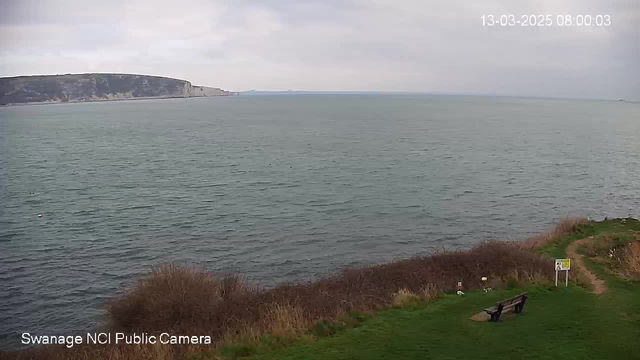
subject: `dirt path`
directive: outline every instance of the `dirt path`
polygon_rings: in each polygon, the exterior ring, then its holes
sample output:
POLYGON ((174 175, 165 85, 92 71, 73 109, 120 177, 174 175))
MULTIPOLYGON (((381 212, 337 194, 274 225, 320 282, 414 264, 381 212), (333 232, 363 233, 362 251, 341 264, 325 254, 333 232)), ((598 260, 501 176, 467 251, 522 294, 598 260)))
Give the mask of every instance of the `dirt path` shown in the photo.
POLYGON ((571 243, 567 248, 567 256, 573 260, 573 265, 587 277, 590 281, 593 287, 593 294, 599 294, 603 293, 606 289, 606 285, 604 281, 597 278, 595 274, 588 269, 584 264, 583 255, 576 253, 579 246, 591 240, 589 237, 584 239, 578 240, 571 243))

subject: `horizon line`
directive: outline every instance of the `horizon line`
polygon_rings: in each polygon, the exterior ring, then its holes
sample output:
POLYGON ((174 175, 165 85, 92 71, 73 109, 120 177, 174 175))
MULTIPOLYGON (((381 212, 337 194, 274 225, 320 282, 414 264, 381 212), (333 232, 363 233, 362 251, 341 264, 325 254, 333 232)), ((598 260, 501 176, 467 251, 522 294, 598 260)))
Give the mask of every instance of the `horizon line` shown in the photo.
MULTIPOLYGON (((441 92, 419 91, 395 91, 373 90, 294 90, 290 89, 284 90, 259 90, 255 89, 243 90, 227 90, 217 86, 209 85, 193 85, 196 86, 217 87, 223 90, 240 94, 254 93, 256 95, 260 95, 260 93, 283 94, 358 94, 421 95, 444 96, 467 96, 490 97, 524 98, 541 99, 574 100, 609 101, 626 102, 639 103, 640 99, 626 99, 621 97, 615 98, 588 98, 556 96, 532 95, 505 94, 495 93, 453 93, 441 92)), ((7 79, 23 77, 57 76, 76 75, 90 75, 94 74, 99 75, 132 75, 164 78, 178 80, 188 82, 194 84, 191 80, 180 78, 161 75, 154 75, 139 73, 111 72, 82 72, 80 73, 33 74, 26 75, 0 76, 0 79, 7 79)))
POLYGON ((338 95, 343 94, 368 94, 373 95, 377 94, 400 95, 420 95, 443 96, 462 96, 485 97, 527 98, 538 99, 573 100, 607 101, 624 102, 631 102, 635 103, 639 101, 622 98, 591 98, 569 97, 564 97, 537 95, 499 94, 501 93, 454 93, 440 92, 418 91, 394 91, 372 90, 282 90, 262 90, 252 89, 250 90, 242 90, 232 91, 241 95, 246 94, 253 94, 257 96, 262 95, 285 95, 289 94, 293 95, 318 94, 334 94, 338 95))

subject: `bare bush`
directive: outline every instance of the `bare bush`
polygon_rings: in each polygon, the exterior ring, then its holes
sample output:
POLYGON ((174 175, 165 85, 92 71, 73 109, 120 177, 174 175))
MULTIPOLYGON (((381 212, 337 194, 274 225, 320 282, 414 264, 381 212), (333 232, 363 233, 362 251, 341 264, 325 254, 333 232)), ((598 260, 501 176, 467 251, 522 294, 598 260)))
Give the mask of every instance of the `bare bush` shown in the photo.
POLYGON ((580 225, 588 223, 588 219, 580 217, 568 217, 562 219, 559 223, 552 228, 542 233, 529 238, 521 243, 524 248, 538 248, 546 246, 552 243, 561 236, 570 234, 578 229, 580 225))

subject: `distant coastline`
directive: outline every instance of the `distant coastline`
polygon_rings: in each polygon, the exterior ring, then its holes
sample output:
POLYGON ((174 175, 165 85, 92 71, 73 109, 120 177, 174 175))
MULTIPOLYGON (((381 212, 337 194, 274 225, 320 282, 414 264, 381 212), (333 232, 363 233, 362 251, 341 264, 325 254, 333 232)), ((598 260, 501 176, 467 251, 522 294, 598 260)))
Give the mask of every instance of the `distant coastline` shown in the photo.
MULTIPOLYGON (((136 97, 126 98, 104 99, 87 100, 75 101, 59 101, 37 102, 11 103, 6 104, 0 103, 0 108, 7 108, 25 106, 40 106, 62 104, 70 104, 93 103, 125 102, 132 101, 157 100, 179 99, 192 98, 217 97, 217 96, 158 96, 156 97, 136 97)), ((235 96, 240 96, 236 91, 232 94, 228 95, 220 95, 218 97, 235 96)))
POLYGON ((131 74, 91 73, 85 74, 44 75, 9 77, 0 78, 0 106, 19 105, 27 105, 108 101, 150 99, 226 96, 238 95, 238 93, 226 91, 219 88, 192 85, 189 81, 165 77, 131 74))
POLYGON ((318 90, 259 90, 253 89, 240 91, 234 94, 245 96, 264 96, 287 95, 375 95, 422 96, 445 97, 473 97, 494 98, 517 99, 537 99, 567 101, 592 101, 615 102, 640 103, 640 99, 601 98, 588 98, 566 97, 536 95, 524 94, 520 95, 514 94, 492 93, 460 93, 417 91, 375 91, 353 90, 326 90, 322 91, 318 90))

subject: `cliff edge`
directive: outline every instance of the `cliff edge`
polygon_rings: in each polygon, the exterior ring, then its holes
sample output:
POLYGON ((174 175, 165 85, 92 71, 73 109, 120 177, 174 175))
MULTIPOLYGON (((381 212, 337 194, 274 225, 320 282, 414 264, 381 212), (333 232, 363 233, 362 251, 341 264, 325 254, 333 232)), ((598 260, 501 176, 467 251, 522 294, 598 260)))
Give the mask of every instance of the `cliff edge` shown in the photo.
POLYGON ((192 85, 189 81, 164 77, 129 74, 113 74, 92 73, 88 74, 76 74, 54 75, 8 77, 0 78, 0 105, 40 103, 53 103, 99 101, 152 98, 197 97, 222 96, 236 95, 233 93, 217 88, 192 85))

